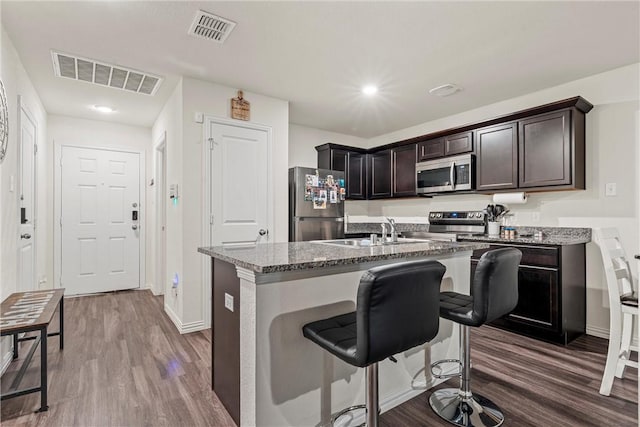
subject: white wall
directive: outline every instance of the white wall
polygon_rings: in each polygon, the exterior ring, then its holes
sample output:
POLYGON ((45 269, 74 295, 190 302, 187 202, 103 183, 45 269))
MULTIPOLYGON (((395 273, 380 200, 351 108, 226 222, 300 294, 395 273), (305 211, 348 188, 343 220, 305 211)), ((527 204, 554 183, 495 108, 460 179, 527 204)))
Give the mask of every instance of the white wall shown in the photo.
MULTIPOLYGON (((10 294, 17 290, 17 249, 19 218, 18 194, 16 190, 10 192, 10 185, 13 178, 14 189, 18 188, 19 137, 18 126, 19 107, 18 96, 22 97, 23 102, 32 115, 37 124, 37 142, 39 149, 36 166, 39 182, 36 199, 38 220, 37 227, 34 234, 36 235, 37 279, 48 281, 48 287, 52 284, 50 272, 46 268, 45 255, 47 238, 45 208, 48 194, 42 182, 46 182, 46 155, 49 151, 46 141, 47 119, 46 112, 31 82, 11 41, 3 29, 1 33, 0 66, 0 75, 5 89, 8 106, 9 122, 9 139, 6 157, 0 165, 0 300, 4 300, 10 294)), ((4 338, 0 352, 0 366, 4 367, 5 357, 10 347, 10 338, 4 338)))
MULTIPOLYGON (((173 272, 182 272, 182 250, 183 240, 182 199, 178 205, 171 204, 168 198, 168 185, 176 183, 182 185, 183 155, 183 97, 182 93, 183 83, 181 79, 156 120, 152 129, 152 143, 157 144, 166 133, 166 147, 165 152, 167 168, 166 173, 166 181, 164 190, 167 194, 166 221, 166 278, 156 278, 155 259, 155 241, 158 236, 154 233, 153 245, 154 251, 150 255, 151 277, 154 284, 161 282, 160 288, 164 289, 164 300, 165 310, 174 321, 182 317, 182 293, 175 293, 170 291, 173 272)), ((156 205, 154 193, 151 214, 150 230, 155 230, 155 215, 156 205)), ((156 171, 158 171, 154 155, 154 179, 159 181, 156 171)))
POLYGON ((332 143, 355 147, 368 148, 368 140, 364 138, 332 132, 317 129, 295 124, 289 124, 289 145, 288 149, 289 157, 289 167, 299 166, 308 167, 317 167, 317 152, 314 147, 327 143, 332 143))
MULTIPOLYGON (((621 68, 537 92, 440 119, 371 139, 369 147, 373 147, 506 114, 515 111, 579 95, 594 104, 594 109, 586 115, 586 191, 532 193, 527 204, 510 206, 517 225, 587 227, 616 226, 621 231, 623 244, 628 255, 640 253, 639 223, 640 185, 638 175, 638 164, 640 145, 639 119, 640 103, 640 63, 621 68), (617 197, 604 197, 605 183, 617 182, 617 197)), ((372 216, 424 216, 429 210, 480 209, 490 202, 490 196, 470 195, 466 196, 444 196, 427 199, 380 200, 367 202, 367 213, 372 216)), ((587 327, 589 334, 602 335, 608 334, 608 302, 598 247, 591 242, 587 247, 587 327)), ((360 215, 364 206, 360 204, 347 204, 347 214, 360 215)), ((632 262, 632 267, 637 277, 637 263, 632 262)))
MULTIPOLYGON (((174 321, 186 329, 195 329, 206 323, 203 302, 207 296, 208 280, 204 282, 201 275, 203 263, 210 262, 209 258, 198 253, 196 248, 203 245, 202 215, 203 169, 203 124, 194 122, 195 112, 226 118, 230 117, 230 99, 237 96, 237 89, 199 80, 184 77, 153 126, 152 141, 157 141, 167 130, 167 182, 179 184, 181 196, 177 206, 170 206, 167 218, 167 273, 170 278, 177 272, 181 279, 176 298, 172 291, 165 294, 165 301, 173 301, 174 321)), ((245 91, 244 98, 251 103, 251 122, 272 127, 273 168, 274 228, 270 234, 277 241, 287 241, 288 237, 288 143, 289 139, 288 102, 245 91)))
MULTIPOLYGON (((56 251, 54 239, 55 221, 60 212, 54 212, 56 208, 53 201, 54 193, 55 154, 54 149, 59 150, 60 146, 66 145, 91 148, 99 148, 141 151, 145 158, 145 170, 143 171, 145 194, 141 194, 141 207, 144 217, 141 226, 146 228, 144 234, 145 241, 141 242, 145 249, 146 258, 148 259, 150 250, 149 237, 151 230, 148 226, 150 200, 149 182, 152 176, 151 169, 148 165, 151 154, 151 128, 94 120, 90 120, 58 115, 48 115, 47 143, 51 148, 47 153, 47 177, 43 185, 47 186, 47 193, 49 197, 46 214, 47 222, 47 229, 50 236, 47 252, 48 270, 52 272, 58 269, 59 265, 54 268, 54 262, 59 262, 59 257, 54 256, 56 251)), ((59 277, 53 277, 55 286, 59 286, 59 277)), ((147 283, 141 282, 141 287, 145 287, 147 283)))

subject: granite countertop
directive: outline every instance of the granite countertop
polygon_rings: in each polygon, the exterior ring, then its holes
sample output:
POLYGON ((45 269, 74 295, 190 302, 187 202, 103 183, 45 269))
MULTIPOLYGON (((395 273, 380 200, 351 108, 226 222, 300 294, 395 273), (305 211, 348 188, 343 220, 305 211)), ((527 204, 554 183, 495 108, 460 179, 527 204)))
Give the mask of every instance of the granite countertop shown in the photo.
MULTIPOLYGON (((457 239, 468 241, 477 241, 501 243, 512 243, 550 245, 567 245, 587 243, 591 241, 591 228, 554 227, 515 226, 517 237, 510 239, 489 236, 482 234, 459 234, 457 239), (542 239, 533 238, 536 231, 541 231, 543 235, 542 239)), ((345 233, 380 233, 380 223, 347 223, 345 233)), ((397 223, 397 229, 399 233, 419 231, 429 232, 429 224, 397 223)))
POLYGON ((473 234, 465 235, 459 235, 458 238, 464 241, 479 241, 491 243, 514 243, 544 245, 568 245, 588 243, 591 241, 591 228, 550 227, 515 227, 517 237, 510 239, 485 235, 477 235, 473 234), (536 239, 533 234, 537 231, 541 231, 543 234, 541 239, 536 239))
POLYGON ((310 242, 272 243, 261 244, 250 247, 225 247, 219 246, 198 248, 198 252, 259 273, 270 273, 321 268, 342 265, 357 264, 366 262, 413 257, 423 257, 453 254, 457 252, 488 248, 488 244, 484 242, 454 242, 426 241, 417 243, 381 246, 345 247, 310 242))

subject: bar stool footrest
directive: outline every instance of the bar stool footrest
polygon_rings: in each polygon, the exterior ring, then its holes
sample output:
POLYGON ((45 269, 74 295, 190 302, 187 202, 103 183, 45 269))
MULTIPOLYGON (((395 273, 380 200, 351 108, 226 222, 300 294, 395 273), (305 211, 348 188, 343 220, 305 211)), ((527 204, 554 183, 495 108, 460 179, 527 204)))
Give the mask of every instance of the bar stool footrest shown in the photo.
MULTIPOLYGON (((336 421, 341 417, 345 415, 350 412, 357 410, 365 410, 365 415, 366 413, 366 405, 362 404, 360 405, 355 405, 344 409, 331 418, 331 425, 334 426, 336 421)), ((366 425, 366 421, 361 424, 354 427, 365 427, 366 425)), ((378 416, 381 412, 380 408, 379 407, 378 410, 378 416)), ((365 418, 366 420, 366 415, 365 418)))
POLYGON ((442 359, 431 364, 430 369, 431 367, 431 373, 435 378, 442 379, 446 379, 454 377, 460 377, 462 372, 462 361, 458 359, 442 359), (454 373, 448 374, 443 374, 434 372, 434 369, 439 369, 441 373, 444 370, 439 366, 446 363, 458 363, 458 371, 454 373))

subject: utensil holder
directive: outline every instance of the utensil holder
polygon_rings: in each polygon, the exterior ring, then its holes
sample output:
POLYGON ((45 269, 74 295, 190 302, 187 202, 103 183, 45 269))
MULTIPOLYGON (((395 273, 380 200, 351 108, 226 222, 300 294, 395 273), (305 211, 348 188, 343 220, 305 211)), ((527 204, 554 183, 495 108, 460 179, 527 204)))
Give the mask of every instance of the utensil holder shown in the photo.
POLYGON ((487 234, 490 236, 495 237, 499 236, 500 230, 500 223, 498 222, 487 222, 487 234))

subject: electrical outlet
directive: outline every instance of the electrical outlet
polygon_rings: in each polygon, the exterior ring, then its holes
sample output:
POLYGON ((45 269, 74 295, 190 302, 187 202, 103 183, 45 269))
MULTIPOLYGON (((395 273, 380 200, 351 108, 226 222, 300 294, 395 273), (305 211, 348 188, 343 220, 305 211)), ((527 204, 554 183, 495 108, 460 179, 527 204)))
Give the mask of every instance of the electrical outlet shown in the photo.
POLYGON ((605 196, 616 196, 617 194, 617 187, 616 183, 607 183, 605 187, 605 196))
POLYGON ((225 308, 226 308, 232 312, 234 311, 234 300, 233 296, 227 293, 225 293, 224 296, 224 302, 225 308))

